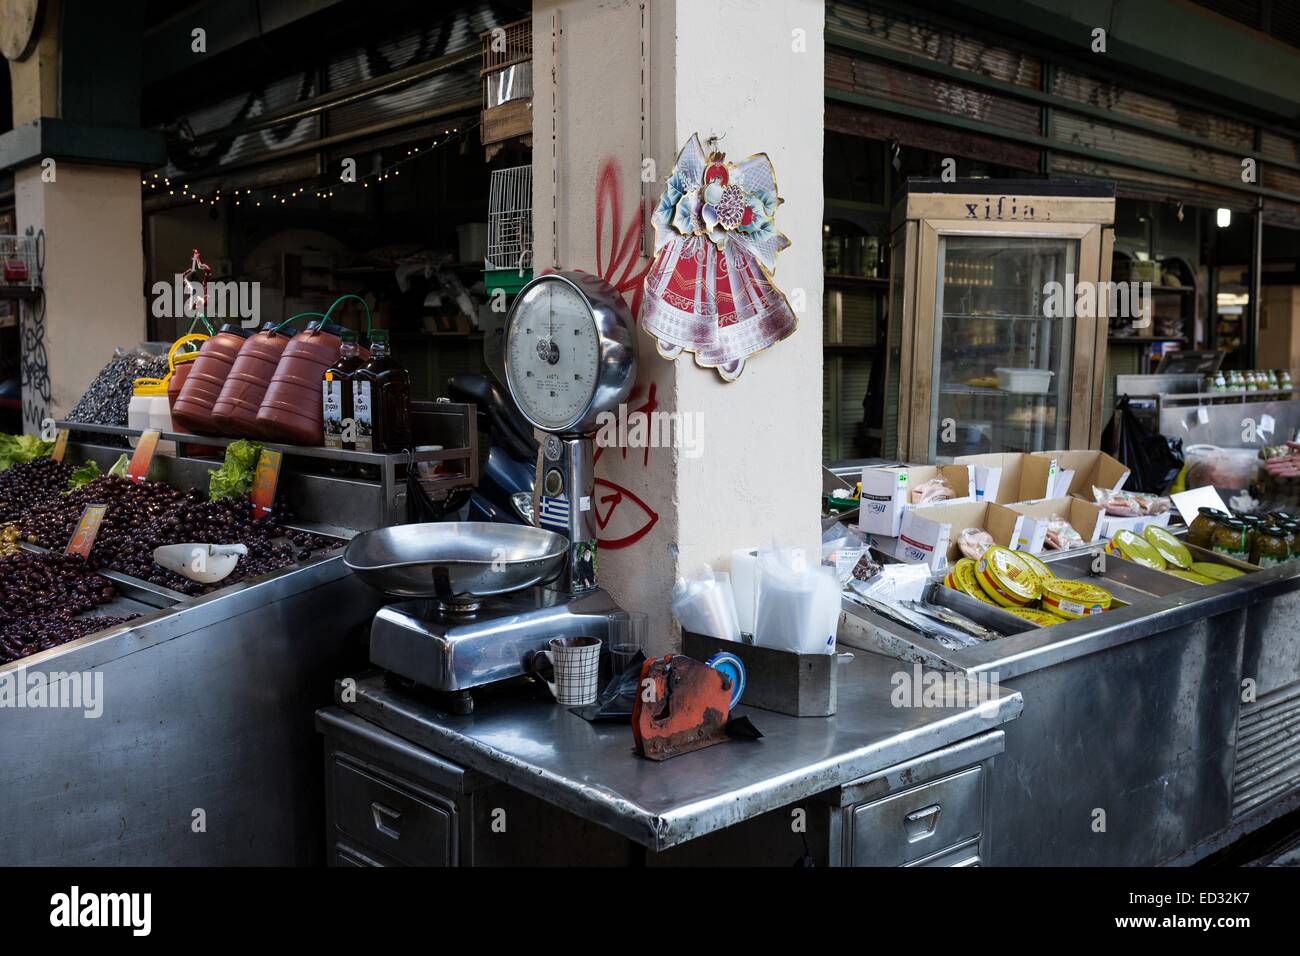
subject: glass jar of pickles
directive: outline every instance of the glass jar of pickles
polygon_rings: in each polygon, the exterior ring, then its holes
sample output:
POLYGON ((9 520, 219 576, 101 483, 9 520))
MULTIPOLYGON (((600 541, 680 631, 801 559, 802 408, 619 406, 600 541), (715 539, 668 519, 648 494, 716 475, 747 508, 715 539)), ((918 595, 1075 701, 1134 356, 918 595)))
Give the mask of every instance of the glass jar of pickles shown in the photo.
POLYGON ((1279 527, 1260 526, 1255 530, 1251 558, 1251 562, 1262 568, 1270 568, 1286 563, 1290 557, 1290 540, 1279 527))
POLYGON ((1219 521, 1230 517, 1227 513, 1221 510, 1209 507, 1201 507, 1192 522, 1186 535, 1187 543, 1206 549, 1212 548, 1212 539, 1215 528, 1219 521))
POLYGON ((1212 551, 1217 554, 1242 561, 1250 561, 1250 533, 1245 523, 1239 518, 1226 518, 1218 522, 1212 536, 1212 551))

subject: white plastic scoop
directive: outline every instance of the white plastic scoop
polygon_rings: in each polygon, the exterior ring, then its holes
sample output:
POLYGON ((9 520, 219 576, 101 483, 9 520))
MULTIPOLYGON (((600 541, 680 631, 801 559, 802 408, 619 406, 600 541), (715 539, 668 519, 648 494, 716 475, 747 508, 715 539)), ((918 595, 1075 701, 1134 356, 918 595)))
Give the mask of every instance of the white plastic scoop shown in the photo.
POLYGON ((201 584, 211 584, 223 580, 232 573, 240 557, 247 555, 248 549, 244 544, 220 545, 193 543, 184 543, 158 547, 153 551, 153 561, 160 566, 201 584))

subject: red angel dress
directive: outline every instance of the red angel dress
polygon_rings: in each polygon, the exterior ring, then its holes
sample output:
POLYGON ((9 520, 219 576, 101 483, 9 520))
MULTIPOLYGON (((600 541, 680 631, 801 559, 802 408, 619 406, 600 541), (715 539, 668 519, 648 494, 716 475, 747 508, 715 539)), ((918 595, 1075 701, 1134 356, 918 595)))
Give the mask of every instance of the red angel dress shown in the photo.
POLYGON ((655 339, 664 358, 674 359, 684 350, 693 352, 698 365, 715 368, 727 382, 740 376, 747 357, 791 335, 798 324, 795 314, 772 278, 778 253, 790 243, 776 228, 773 217, 780 203, 774 171, 766 154, 756 154, 737 164, 727 163, 722 153, 705 154, 697 134, 682 149, 652 219, 656 232, 656 255, 646 276, 640 322, 655 339))

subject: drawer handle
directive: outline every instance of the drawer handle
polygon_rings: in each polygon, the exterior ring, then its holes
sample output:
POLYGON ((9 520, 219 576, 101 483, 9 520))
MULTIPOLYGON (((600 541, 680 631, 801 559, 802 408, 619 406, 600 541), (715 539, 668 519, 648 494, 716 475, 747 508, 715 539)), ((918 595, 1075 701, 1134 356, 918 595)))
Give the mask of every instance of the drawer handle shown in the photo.
POLYGON ((941 804, 933 804, 907 814, 905 818, 905 826, 908 842, 915 842, 930 837, 934 832, 941 814, 941 804))
POLYGON ((373 819, 376 830, 388 837, 397 840, 401 838, 400 828, 401 820, 401 813, 375 800, 371 805, 373 819))

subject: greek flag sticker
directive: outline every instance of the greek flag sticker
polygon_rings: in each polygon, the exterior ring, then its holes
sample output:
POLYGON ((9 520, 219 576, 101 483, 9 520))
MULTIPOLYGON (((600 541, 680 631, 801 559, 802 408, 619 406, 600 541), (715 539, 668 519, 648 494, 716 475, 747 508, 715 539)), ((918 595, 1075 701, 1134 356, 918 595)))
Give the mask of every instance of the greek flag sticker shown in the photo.
POLYGON ((569 525, 570 509, 569 499, 565 496, 552 497, 543 495, 540 499, 539 524, 548 525, 567 531, 569 525))

